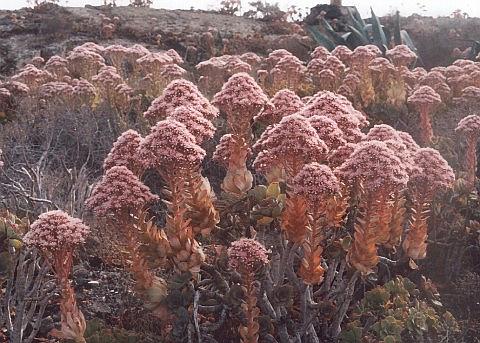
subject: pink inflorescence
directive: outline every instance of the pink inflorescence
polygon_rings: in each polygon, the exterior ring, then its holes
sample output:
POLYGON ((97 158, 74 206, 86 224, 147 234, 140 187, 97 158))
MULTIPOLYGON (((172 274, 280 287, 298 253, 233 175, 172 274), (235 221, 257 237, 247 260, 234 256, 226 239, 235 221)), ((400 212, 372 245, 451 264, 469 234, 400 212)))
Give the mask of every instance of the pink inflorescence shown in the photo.
POLYGON ((480 134, 480 116, 476 115, 469 115, 460 120, 455 130, 456 131, 468 136, 479 136, 480 134))
POLYGON ((194 135, 190 133, 185 125, 171 118, 160 121, 152 127, 150 133, 146 136, 139 149, 140 155, 146 167, 155 168, 167 173, 172 173, 175 171, 193 171, 198 169, 206 153, 196 142, 194 135))
POLYGON ((386 51, 386 56, 390 59, 392 60, 393 64, 395 64, 395 66, 407 66, 409 65, 416 60, 417 57, 415 53, 406 45, 396 45, 394 48, 386 51))
POLYGON ((397 131, 397 133, 399 137, 402 142, 407 148, 411 153, 415 153, 420 147, 415 141, 409 133, 401 131, 397 131))
POLYGON ((295 177, 293 181, 293 193, 303 197, 311 204, 318 204, 324 201, 329 197, 340 193, 340 184, 337 178, 328 166, 314 162, 304 166, 301 170, 295 177))
POLYGON ((407 99, 407 103, 412 105, 419 109, 430 109, 435 106, 442 102, 440 95, 434 91, 431 87, 427 86, 421 86, 407 99))
POLYGON ((106 158, 105 158, 103 166, 104 170, 107 170, 115 166, 125 166, 130 170, 134 172, 138 171, 140 167, 140 162, 138 158, 138 149, 143 139, 137 131, 131 129, 124 132, 119 136, 106 158))
POLYGON ((195 137, 197 144, 200 144, 207 140, 212 138, 216 130, 215 126, 198 111, 195 108, 186 106, 180 106, 174 110, 172 114, 166 118, 171 118, 185 125, 188 130, 195 137))
POLYGON ((455 179, 455 175, 448 163, 437 150, 430 148, 420 148, 413 156, 416 167, 417 167, 410 176, 409 184, 409 188, 421 196, 432 197, 435 193, 440 192, 452 186, 455 179))
POLYGON ((258 114, 254 119, 263 123, 270 124, 277 123, 284 117, 295 113, 302 108, 304 104, 300 97, 290 90, 286 89, 282 89, 275 94, 271 100, 272 106, 267 108, 263 111, 258 114))
POLYGON ((86 237, 90 230, 81 220, 70 216, 62 210, 54 210, 42 214, 31 224, 30 229, 23 238, 23 242, 28 245, 34 246, 40 249, 49 251, 67 249, 84 243, 86 237))
POLYGON ((194 84, 186 80, 181 79, 172 81, 165 89, 160 97, 156 98, 144 114, 145 118, 152 120, 156 120, 164 118, 171 114, 177 107, 183 106, 187 106, 195 108, 198 111, 207 119, 211 120, 218 115, 218 111, 200 92, 194 84))
POLYGON ((356 143, 347 143, 343 145, 342 145, 336 149, 330 152, 329 156, 328 157, 328 164, 330 168, 335 169, 341 166, 352 154, 355 150, 357 145, 356 143))
POLYGON ((113 215, 112 216, 133 214, 142 209, 145 205, 158 199, 158 197, 150 192, 149 188, 142 183, 132 172, 124 166, 115 166, 107 170, 101 181, 95 187, 90 197, 86 202, 87 207, 98 215, 103 217, 113 215))
POLYGON ((329 150, 335 149, 342 145, 346 144, 343 133, 339 128, 337 124, 334 120, 325 116, 315 115, 307 119, 315 130, 316 130, 319 136, 325 143, 328 146, 329 150))
POLYGON ((365 138, 366 141, 370 141, 375 140, 379 141, 396 140, 400 140, 400 138, 397 130, 390 126, 385 124, 381 124, 379 125, 374 125, 374 127, 370 129, 365 138))
POLYGON ((365 189, 370 191, 383 189, 386 190, 395 190, 407 186, 408 178, 406 167, 385 142, 377 141, 366 141, 358 144, 355 150, 351 155, 340 167, 336 169, 336 174, 346 183, 351 184, 357 181, 362 182, 365 189))
POLYGON ((262 244, 253 239, 242 238, 233 242, 228 250, 229 267, 234 270, 241 273, 247 272, 252 273, 257 271, 269 263, 268 252, 262 244))
POLYGON ((320 138, 308 119, 298 114, 294 114, 283 118, 278 124, 266 129, 268 130, 254 146, 254 150, 261 150, 254 162, 254 168, 259 171, 266 172, 276 166, 290 167, 294 164, 299 164, 301 165, 312 162, 318 162, 324 160, 328 152, 328 147, 320 138))
POLYGON ((270 102, 268 98, 260 87, 251 76, 245 73, 237 73, 229 78, 220 91, 216 93, 212 101, 212 103, 227 113, 236 113, 249 114, 253 116, 260 110, 270 102))

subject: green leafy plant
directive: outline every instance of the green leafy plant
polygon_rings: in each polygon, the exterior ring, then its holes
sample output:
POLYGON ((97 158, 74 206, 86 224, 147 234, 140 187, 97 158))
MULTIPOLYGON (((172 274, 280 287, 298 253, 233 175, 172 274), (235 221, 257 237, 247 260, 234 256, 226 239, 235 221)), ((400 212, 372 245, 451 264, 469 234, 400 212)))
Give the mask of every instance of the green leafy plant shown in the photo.
POLYGON ((349 343, 360 342, 365 338, 391 343, 402 342, 406 339, 416 341, 422 341, 427 335, 432 338, 432 334, 438 338, 448 334, 451 335, 459 331, 458 324, 449 311, 441 312, 441 303, 437 301, 428 302, 421 297, 422 292, 409 279, 399 276, 388 282, 383 286, 378 286, 365 293, 364 297, 359 303, 351 316, 352 320, 341 333, 340 338, 341 342, 349 343))
POLYGON ((330 50, 339 45, 344 45, 348 47, 352 50, 359 46, 373 44, 377 46, 384 52, 391 46, 405 44, 418 55, 418 51, 415 46, 407 31, 400 29, 400 17, 399 12, 396 13, 393 34, 383 26, 373 10, 371 10, 371 23, 366 23, 361 17, 358 11, 355 7, 348 7, 348 18, 346 18, 347 24, 341 28, 348 31, 341 32, 333 27, 331 23, 324 18, 320 19, 320 26, 308 25, 307 30, 315 41, 320 45, 325 47, 330 50))

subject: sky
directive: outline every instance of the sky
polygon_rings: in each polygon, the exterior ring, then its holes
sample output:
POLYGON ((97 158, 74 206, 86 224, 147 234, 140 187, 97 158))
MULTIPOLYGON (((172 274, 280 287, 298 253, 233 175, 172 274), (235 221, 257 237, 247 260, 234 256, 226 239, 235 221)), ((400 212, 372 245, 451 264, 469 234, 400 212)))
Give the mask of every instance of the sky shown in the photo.
MULTIPOLYGON (((457 0, 453 1, 441 0, 343 0, 344 5, 356 5, 363 16, 369 17, 369 8, 371 5, 377 15, 383 15, 393 13, 398 9, 402 15, 409 15, 413 13, 417 13, 422 15, 441 16, 447 16, 451 15, 453 11, 459 9, 463 12, 467 12, 471 17, 480 17, 480 1, 476 0, 457 0)), ((220 0, 179 0, 175 1, 167 0, 153 0, 153 7, 157 8, 178 9, 190 9, 190 8, 210 10, 219 8, 220 0)), ((292 5, 296 5, 299 8, 309 8, 319 3, 328 3, 328 0, 267 0, 267 2, 274 3, 278 3, 281 8, 285 9, 292 5)), ((12 10, 28 6, 28 0, 0 0, 0 9, 8 9, 12 10)), ((60 0, 60 4, 70 6, 99 5, 103 4, 103 0, 60 0)), ((116 0, 117 5, 125 5, 129 3, 129 0, 116 0)), ((246 4, 254 0, 242 0, 242 3, 246 4)))

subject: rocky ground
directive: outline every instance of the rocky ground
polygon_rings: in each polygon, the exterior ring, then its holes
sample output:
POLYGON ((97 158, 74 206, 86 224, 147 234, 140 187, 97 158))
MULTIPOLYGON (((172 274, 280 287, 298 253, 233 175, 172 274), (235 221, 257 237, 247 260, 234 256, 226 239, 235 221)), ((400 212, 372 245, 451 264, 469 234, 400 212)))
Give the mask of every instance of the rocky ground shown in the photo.
MULTIPOLYGON (((286 48, 304 59, 315 44, 307 35, 295 33, 295 27, 287 23, 273 23, 210 12, 123 7, 95 7, 73 8, 48 5, 35 10, 27 8, 16 11, 0 11, 0 74, 8 75, 17 67, 34 56, 39 55, 47 58, 54 54, 60 54, 86 41, 93 41, 104 44, 120 43, 130 45, 136 43, 144 44, 149 49, 166 49, 173 48, 184 54, 188 45, 201 46, 201 35, 208 30, 217 30, 220 40, 215 43, 220 50, 228 40, 235 41, 228 49, 227 53, 242 53, 246 51, 266 53, 271 49, 286 48), (110 18, 119 17, 119 23, 112 39, 105 39, 101 33, 101 14, 110 18)), ((402 20, 402 27, 409 32, 418 48, 426 66, 441 65, 450 62, 451 50, 456 47, 465 48, 469 46, 468 40, 480 39, 480 18, 459 19, 411 16, 402 20)), ((386 17, 381 20, 386 26, 393 25, 392 18, 386 17)))

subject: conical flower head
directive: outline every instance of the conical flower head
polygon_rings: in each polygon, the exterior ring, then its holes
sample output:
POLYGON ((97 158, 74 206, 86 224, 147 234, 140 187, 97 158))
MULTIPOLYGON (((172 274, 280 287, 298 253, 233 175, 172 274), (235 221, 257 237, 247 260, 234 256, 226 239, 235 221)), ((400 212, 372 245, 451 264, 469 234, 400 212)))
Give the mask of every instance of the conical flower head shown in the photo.
POLYGON ((434 91, 431 87, 427 86, 421 86, 411 95, 407 99, 407 103, 413 106, 418 110, 421 111, 424 109, 428 111, 432 109, 436 106, 442 102, 440 95, 434 91))
POLYGON ((335 149, 342 145, 346 144, 346 140, 344 138, 344 134, 339 128, 337 124, 334 120, 324 116, 315 115, 309 118, 308 119, 313 128, 316 130, 319 136, 325 143, 328 147, 331 150, 335 149))
POLYGON ((310 205, 315 205, 327 200, 329 197, 334 196, 340 193, 340 184, 337 178, 328 166, 314 162, 304 166, 301 170, 295 177, 293 181, 293 190, 294 194, 304 197, 310 205))
POLYGON ((195 137, 197 144, 200 144, 209 139, 213 137, 216 129, 215 126, 198 111, 195 108, 187 106, 181 106, 177 108, 173 111, 173 113, 167 118, 171 118, 185 125, 191 134, 195 137))
POLYGON ((144 208, 144 206, 159 198, 150 192, 149 188, 142 183, 132 172, 124 166, 115 166, 107 170, 101 181, 95 187, 86 204, 88 208, 101 217, 133 214, 144 208))
POLYGON ((112 148, 106 158, 105 157, 103 168, 107 170, 115 166, 125 166, 133 172, 137 172, 141 166, 138 156, 138 149, 143 139, 137 131, 130 129, 121 134, 114 144, 112 148))
POLYGON ((157 169, 165 173, 170 173, 184 171, 193 171, 198 169, 206 153, 196 142, 195 138, 189 131, 185 125, 171 118, 168 118, 159 122, 151 128, 151 132, 145 138, 139 148, 140 156, 144 162, 145 167, 157 169))
POLYGON ((452 168, 448 164, 448 163, 437 150, 430 148, 420 148, 414 155, 414 161, 417 168, 414 171, 410 176, 409 187, 414 193, 431 200, 435 194, 450 188, 455 180, 455 175, 452 168))
POLYGON ((232 243, 230 248, 228 248, 228 260, 230 268, 242 274, 246 272, 249 273, 254 273, 269 263, 268 252, 262 244, 253 239, 242 238, 232 243))
POLYGON ((84 243, 86 237, 90 230, 81 220, 70 216, 66 213, 60 210, 54 210, 42 214, 31 224, 30 229, 23 238, 23 242, 28 245, 34 246, 42 250, 59 250, 80 245, 84 243))
POLYGON ((267 108, 263 111, 258 114, 254 119, 263 123, 270 124, 277 123, 284 117, 295 113, 301 109, 304 105, 303 101, 292 91, 288 89, 282 89, 275 94, 271 100, 272 106, 267 108))
POLYGON ((397 130, 390 126, 385 124, 381 124, 379 125, 375 125, 370 129, 365 138, 366 141, 370 141, 375 140, 379 141, 394 140, 400 140, 397 130))
POLYGON ((215 94, 212 103, 222 110, 231 115, 236 114, 236 115, 249 116, 249 120, 268 104, 269 100, 261 88, 250 75, 243 73, 237 73, 230 77, 219 92, 215 94))
POLYGON ((408 176, 405 165, 402 162, 388 146, 385 142, 377 141, 369 141, 358 144, 355 150, 352 154, 340 167, 336 169, 336 173, 345 183, 362 182, 365 189, 371 191, 385 190, 390 192, 404 188, 408 181, 408 176))
POLYGON ((276 167, 283 167, 291 170, 287 171, 296 173, 295 169, 311 162, 320 161, 324 160, 328 152, 328 147, 320 138, 315 130, 309 122, 308 119, 297 114, 293 114, 282 119, 279 124, 274 125, 268 132, 268 136, 261 143, 262 150, 259 154, 254 162, 255 169, 264 172, 276 167))
POLYGON ((468 136, 478 137, 480 134, 480 116, 476 115, 469 115, 460 120, 455 130, 456 131, 468 136))
POLYGON ((172 113, 178 107, 183 106, 187 106, 195 108, 198 111, 207 119, 212 119, 218 115, 218 110, 203 96, 195 85, 189 81, 182 79, 174 80, 167 85, 161 96, 155 99, 144 114, 145 118, 152 120, 159 120, 165 118, 172 113))

